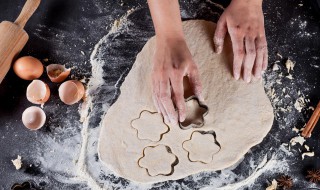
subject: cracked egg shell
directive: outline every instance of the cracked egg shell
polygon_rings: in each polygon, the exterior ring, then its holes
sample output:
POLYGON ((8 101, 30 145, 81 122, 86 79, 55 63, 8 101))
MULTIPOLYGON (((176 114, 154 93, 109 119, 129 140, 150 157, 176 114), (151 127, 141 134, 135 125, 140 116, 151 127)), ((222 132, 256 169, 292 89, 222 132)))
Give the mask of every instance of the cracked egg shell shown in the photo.
POLYGON ((31 56, 25 56, 16 60, 13 65, 13 69, 16 75, 25 80, 33 80, 38 78, 42 75, 43 71, 43 66, 41 62, 37 59, 31 56))
POLYGON ((82 99, 84 95, 85 91, 84 86, 80 81, 74 80, 70 80, 61 84, 59 88, 59 96, 62 102, 63 102, 68 105, 71 105, 76 103, 82 99))
POLYGON ((66 69, 64 65, 58 64, 51 64, 46 67, 47 73, 48 76, 51 81, 57 83, 63 82, 66 78, 70 75, 71 69, 66 69))
POLYGON ((43 82, 40 80, 34 80, 28 85, 26 94, 28 101, 29 101, 34 104, 42 104, 48 101, 48 100, 50 96, 50 90, 47 84, 43 82))
POLYGON ((22 115, 22 121, 25 127, 26 127, 31 130, 37 130, 41 128, 45 123, 46 119, 46 115, 42 109, 38 107, 34 106, 31 106, 24 111, 22 115))

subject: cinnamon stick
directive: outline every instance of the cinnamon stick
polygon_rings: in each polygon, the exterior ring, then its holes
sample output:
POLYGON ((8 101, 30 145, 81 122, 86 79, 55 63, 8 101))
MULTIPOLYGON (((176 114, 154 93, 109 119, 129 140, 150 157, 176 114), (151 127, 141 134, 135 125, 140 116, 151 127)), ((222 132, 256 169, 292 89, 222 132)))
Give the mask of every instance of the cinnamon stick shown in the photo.
POLYGON ((302 136, 305 137, 310 137, 312 132, 318 121, 320 116, 320 100, 319 102, 311 117, 306 125, 305 129, 302 132, 302 136))

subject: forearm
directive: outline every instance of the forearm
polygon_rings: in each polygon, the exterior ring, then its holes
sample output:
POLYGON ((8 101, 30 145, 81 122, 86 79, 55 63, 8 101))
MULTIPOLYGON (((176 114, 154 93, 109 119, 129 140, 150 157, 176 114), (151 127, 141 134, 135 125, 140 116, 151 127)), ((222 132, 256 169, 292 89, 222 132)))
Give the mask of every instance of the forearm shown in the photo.
POLYGON ((180 13, 179 4, 178 0, 148 0, 149 7, 154 25, 155 29, 156 35, 157 40, 161 40, 166 39, 166 40, 176 38, 183 38, 182 23, 180 13))
POLYGON ((233 3, 240 1, 239 4, 241 1, 242 4, 251 5, 258 5, 262 6, 262 4, 263 0, 231 0, 232 4, 233 3))

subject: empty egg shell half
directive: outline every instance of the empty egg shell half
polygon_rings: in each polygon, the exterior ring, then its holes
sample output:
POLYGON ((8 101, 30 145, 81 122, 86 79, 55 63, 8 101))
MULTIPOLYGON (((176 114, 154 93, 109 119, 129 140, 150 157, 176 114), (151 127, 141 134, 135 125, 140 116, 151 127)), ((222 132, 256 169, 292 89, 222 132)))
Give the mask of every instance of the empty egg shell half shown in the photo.
POLYGON ((63 102, 68 105, 71 105, 76 103, 82 99, 84 95, 85 91, 84 86, 80 81, 74 80, 70 80, 61 84, 59 88, 59 96, 62 102, 63 102))
POLYGON ((49 78, 52 82, 59 83, 65 80, 69 75, 71 71, 71 69, 66 69, 64 65, 58 64, 51 64, 46 67, 47 73, 47 74, 49 78))
POLYGON ((28 85, 26 94, 28 101, 29 101, 34 104, 41 104, 46 103, 50 96, 50 90, 47 84, 43 82, 40 80, 34 80, 28 85))
POLYGON ((22 115, 22 121, 25 127, 26 127, 31 130, 35 130, 39 129, 44 125, 46 120, 46 116, 44 112, 41 108, 35 106, 31 106, 24 111, 22 115))

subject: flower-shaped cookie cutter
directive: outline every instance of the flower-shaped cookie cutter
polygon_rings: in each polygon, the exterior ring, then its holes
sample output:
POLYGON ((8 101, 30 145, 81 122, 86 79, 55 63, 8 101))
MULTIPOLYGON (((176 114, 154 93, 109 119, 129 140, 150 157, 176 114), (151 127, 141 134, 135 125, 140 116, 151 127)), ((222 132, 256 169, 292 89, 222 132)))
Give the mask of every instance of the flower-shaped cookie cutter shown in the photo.
POLYGON ((148 146, 143 149, 143 155, 138 161, 138 165, 142 168, 146 169, 148 175, 153 177, 161 175, 166 176, 172 175, 174 171, 174 167, 179 163, 178 157, 171 151, 170 147, 165 145, 159 144, 160 145, 152 146, 148 146))
POLYGON ((187 114, 186 118, 183 122, 179 122, 179 125, 181 129, 199 128, 203 126, 205 123, 204 117, 208 114, 209 110, 208 106, 207 106, 201 102, 199 100, 196 96, 191 96, 185 100, 187 109, 187 114))

